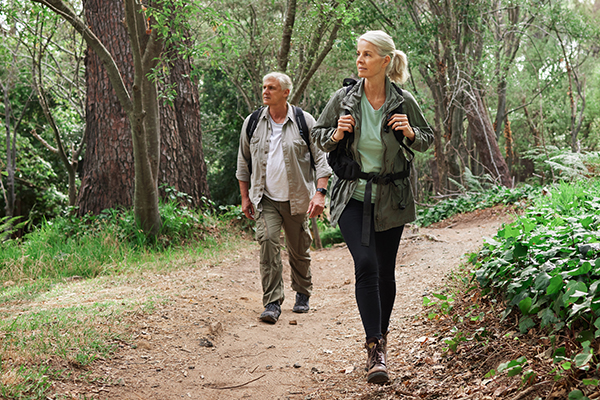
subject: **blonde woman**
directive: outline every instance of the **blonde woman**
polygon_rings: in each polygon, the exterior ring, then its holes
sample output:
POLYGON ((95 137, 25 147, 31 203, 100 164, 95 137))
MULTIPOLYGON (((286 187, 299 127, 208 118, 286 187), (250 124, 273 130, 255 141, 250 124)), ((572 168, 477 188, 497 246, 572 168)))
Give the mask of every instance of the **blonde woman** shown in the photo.
POLYGON ((360 167, 359 176, 343 177, 334 175, 331 194, 331 223, 338 224, 354 260, 355 272, 355 296, 366 336, 367 362, 367 382, 381 384, 388 382, 389 378, 386 362, 387 333, 396 293, 395 274, 395 262, 404 225, 415 219, 415 208, 410 182, 410 150, 425 151, 433 141, 433 134, 413 96, 392 83, 404 83, 408 77, 407 59, 404 53, 396 49, 393 39, 383 31, 368 31, 357 40, 356 65, 360 80, 349 90, 344 88, 337 91, 327 104, 312 132, 313 137, 318 146, 326 152, 345 150, 360 167), (401 130, 403 134, 395 134, 393 130, 401 130))

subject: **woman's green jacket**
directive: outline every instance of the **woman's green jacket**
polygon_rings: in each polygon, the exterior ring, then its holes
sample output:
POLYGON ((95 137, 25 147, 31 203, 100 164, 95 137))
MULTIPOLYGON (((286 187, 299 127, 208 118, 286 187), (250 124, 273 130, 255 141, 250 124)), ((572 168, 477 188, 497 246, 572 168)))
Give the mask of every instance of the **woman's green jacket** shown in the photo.
MULTIPOLYGON (((383 146, 381 175, 394 174, 409 168, 405 154, 391 129, 387 129, 387 115, 403 103, 403 113, 407 115, 411 126, 415 133, 414 142, 404 138, 405 143, 413 150, 425 152, 434 140, 433 132, 426 121, 418 104, 409 92, 402 90, 402 95, 394 88, 390 80, 386 77, 386 100, 383 106, 383 118, 380 131, 383 146)), ((352 157, 360 163, 357 147, 361 134, 361 98, 363 94, 364 79, 360 79, 347 94, 345 88, 341 88, 332 96, 319 118, 311 133, 318 147, 327 152, 333 151, 339 144, 331 139, 337 126, 338 118, 349 112, 355 119, 354 138, 351 147, 352 157)), ((376 232, 384 231, 414 221, 416 215, 412 187, 408 179, 415 179, 412 175, 410 178, 399 179, 389 184, 378 184, 375 199, 374 224, 376 232)), ((351 198, 357 185, 357 180, 344 180, 334 175, 331 185, 331 198, 330 221, 335 226, 346 205, 351 198)))

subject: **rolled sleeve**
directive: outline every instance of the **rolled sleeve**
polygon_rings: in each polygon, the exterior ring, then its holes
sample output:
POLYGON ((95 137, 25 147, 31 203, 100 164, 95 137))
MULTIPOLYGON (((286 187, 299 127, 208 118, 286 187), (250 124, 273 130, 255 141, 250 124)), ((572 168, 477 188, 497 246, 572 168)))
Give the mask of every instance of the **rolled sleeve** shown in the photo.
POLYGON ((341 101, 343 98, 345 93, 345 89, 340 89, 330 99, 319 117, 313 130, 312 131, 312 137, 317 146, 324 152, 330 152, 337 148, 338 142, 333 141, 332 137, 337 127, 338 120, 341 113, 341 101))
POLYGON ((408 114, 411 126, 415 134, 415 139, 408 145, 413 149, 422 152, 426 151, 434 141, 434 135, 433 131, 427 122, 420 107, 413 96, 413 95, 406 91, 403 92, 406 107, 404 111, 408 114))
POLYGON ((251 174, 250 175, 249 163, 251 162, 251 158, 249 142, 246 132, 246 128, 250 118, 249 115, 245 120, 242 127, 240 135, 237 161, 236 178, 240 181, 246 182, 250 182, 251 174))
POLYGON ((315 165, 315 174, 316 180, 326 177, 331 177, 332 171, 328 163, 326 155, 319 147, 312 133, 316 125, 316 122, 312 115, 305 113, 305 117, 310 134, 310 139, 311 153, 312 153, 315 165))

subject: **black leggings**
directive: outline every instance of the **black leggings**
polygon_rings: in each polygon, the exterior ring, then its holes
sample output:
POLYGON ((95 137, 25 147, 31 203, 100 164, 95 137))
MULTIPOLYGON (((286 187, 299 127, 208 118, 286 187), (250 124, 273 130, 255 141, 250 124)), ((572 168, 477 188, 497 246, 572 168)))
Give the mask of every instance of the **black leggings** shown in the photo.
POLYGON ((355 264, 355 294, 361 318, 367 339, 374 338, 381 339, 383 334, 388 330, 390 317, 394 304, 396 292, 395 271, 395 262, 404 225, 381 232, 375 232, 373 206, 371 206, 371 228, 369 246, 361 246, 363 203, 352 198, 341 215, 339 221, 340 230, 351 253, 355 264))

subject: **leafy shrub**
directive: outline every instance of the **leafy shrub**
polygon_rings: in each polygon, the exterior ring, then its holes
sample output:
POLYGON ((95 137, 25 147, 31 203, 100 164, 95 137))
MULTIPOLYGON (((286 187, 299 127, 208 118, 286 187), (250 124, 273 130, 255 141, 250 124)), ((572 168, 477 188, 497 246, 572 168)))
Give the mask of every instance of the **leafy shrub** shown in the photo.
POLYGON ((446 199, 430 207, 417 209, 417 218, 415 224, 422 226, 427 226, 461 213, 471 212, 476 210, 488 208, 500 204, 513 204, 528 197, 540 190, 530 185, 525 185, 514 188, 507 188, 503 186, 494 186, 483 192, 474 192, 461 195, 454 198, 446 199))
POLYGON ((507 307, 503 315, 508 315, 513 309, 521 312, 519 327, 524 332, 538 324, 543 328, 562 329, 565 325, 573 327, 576 323, 584 329, 596 327, 595 338, 600 336, 600 224, 600 181, 568 184, 563 183, 551 189, 514 222, 503 227, 494 239, 488 239, 480 255, 476 277, 483 287, 495 290, 505 296, 507 307))

